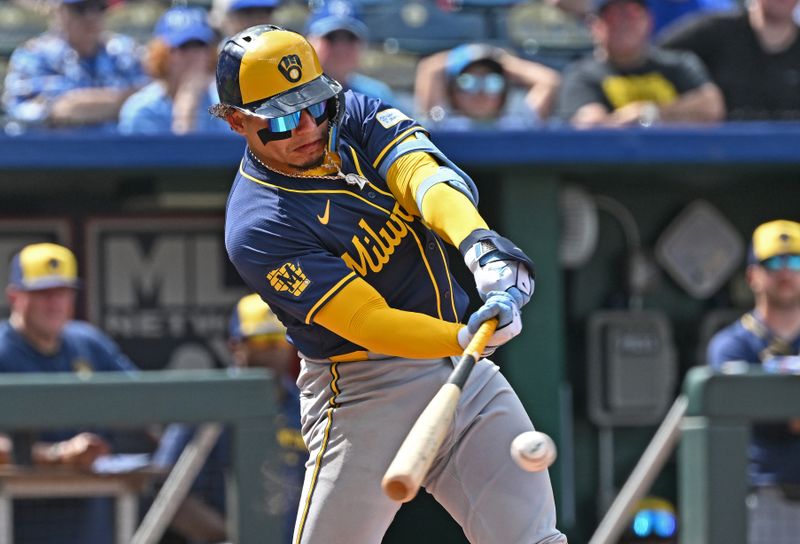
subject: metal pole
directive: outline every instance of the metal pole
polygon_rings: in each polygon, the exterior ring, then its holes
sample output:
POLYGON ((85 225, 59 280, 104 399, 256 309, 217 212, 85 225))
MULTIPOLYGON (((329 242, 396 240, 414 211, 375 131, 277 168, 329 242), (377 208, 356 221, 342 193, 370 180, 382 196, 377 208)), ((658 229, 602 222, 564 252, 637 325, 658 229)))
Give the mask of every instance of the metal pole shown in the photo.
POLYGON ((641 499, 652 484, 655 478, 661 470, 677 444, 680 432, 680 424, 686 412, 688 402, 686 397, 681 395, 675 401, 629 477, 613 502, 588 544, 611 544, 617 541, 630 518, 632 507, 641 499))
POLYGON ((216 443, 222 430, 222 425, 218 423, 207 423, 199 426, 195 435, 181 454, 132 539, 130 544, 155 544, 163 535, 173 517, 188 493, 211 450, 216 443))

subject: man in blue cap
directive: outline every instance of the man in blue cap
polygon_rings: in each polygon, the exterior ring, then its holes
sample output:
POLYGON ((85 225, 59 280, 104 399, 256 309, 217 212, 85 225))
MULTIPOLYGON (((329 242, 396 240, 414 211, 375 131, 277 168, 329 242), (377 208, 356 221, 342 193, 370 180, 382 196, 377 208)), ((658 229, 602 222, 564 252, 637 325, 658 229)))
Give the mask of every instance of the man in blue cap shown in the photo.
MULTIPOLYGON (((135 367, 110 338, 88 323, 73 320, 76 291, 79 285, 75 255, 65 247, 50 242, 25 246, 11 261, 9 283, 6 290, 11 309, 9 319, 0 325, 0 373, 59 372, 91 373, 97 371, 134 371, 135 367)), ((113 513, 109 499, 92 498, 25 501, 14 506, 15 541, 19 544, 42 542, 54 544, 76 544, 111 542, 113 513)), ((61 429, 38 433, 15 433, 13 456, 15 463, 70 467, 81 470, 90 470, 95 460, 113 449, 109 437, 79 429, 61 429)))
POLYGON ((216 92, 213 86, 212 66, 216 55, 214 44, 217 40, 216 34, 209 24, 206 12, 200 8, 180 6, 167 10, 158 21, 154 30, 154 37, 148 45, 147 68, 155 81, 134 94, 125 102, 120 113, 119 129, 123 133, 153 134, 164 133, 184 134, 202 132, 228 132, 226 124, 208 115, 208 109, 216 100, 216 92))
POLYGON ((394 104, 395 98, 389 86, 382 82, 357 72, 368 37, 368 28, 361 19, 354 5, 344 0, 332 0, 326 2, 317 10, 311 13, 306 26, 306 37, 314 48, 325 73, 343 85, 345 89, 351 89, 371 97, 378 98, 384 102, 394 104))
POLYGON ((136 44, 131 38, 122 35, 104 33, 103 28, 107 6, 106 0, 62 0, 56 9, 54 29, 19 46, 11 56, 4 87, 3 104, 10 117, 24 126, 73 127, 93 127, 111 131, 115 129, 119 108, 129 95, 148 81, 138 60, 136 44))

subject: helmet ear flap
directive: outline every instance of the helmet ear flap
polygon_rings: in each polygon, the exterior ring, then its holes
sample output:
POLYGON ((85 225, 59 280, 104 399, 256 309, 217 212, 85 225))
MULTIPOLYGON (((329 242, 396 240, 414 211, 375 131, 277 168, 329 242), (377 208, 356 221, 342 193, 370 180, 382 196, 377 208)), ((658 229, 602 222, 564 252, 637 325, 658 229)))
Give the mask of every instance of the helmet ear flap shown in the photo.
POLYGON ((343 92, 342 90, 328 100, 327 109, 329 121, 328 151, 333 152, 337 150, 338 146, 339 130, 344 117, 345 109, 343 92))

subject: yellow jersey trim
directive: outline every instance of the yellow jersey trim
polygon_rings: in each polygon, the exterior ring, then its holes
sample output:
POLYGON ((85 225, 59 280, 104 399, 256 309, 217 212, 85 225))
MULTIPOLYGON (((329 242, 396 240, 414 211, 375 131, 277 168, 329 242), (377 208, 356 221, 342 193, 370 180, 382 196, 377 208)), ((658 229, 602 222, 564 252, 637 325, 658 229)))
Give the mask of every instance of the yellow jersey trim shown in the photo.
POLYGON ((450 290, 450 296, 452 311, 453 309, 454 322, 458 322, 458 315, 455 306, 453 289, 451 277, 445 254, 441 244, 437 238, 436 243, 438 248, 442 259, 448 281, 448 285, 450 290))
POLYGON ((335 285, 319 298, 317 302, 312 307, 307 314, 305 320, 305 324, 310 324, 313 317, 318 310, 325 302, 342 288, 348 282, 355 278, 356 274, 353 270, 350 273, 338 281, 335 285))
POLYGON ((419 248, 421 256, 429 275, 435 292, 437 309, 438 318, 443 320, 441 308, 441 299, 436 280, 428 261, 425 255, 424 248, 419 238, 412 227, 408 229, 413 236, 419 248))
POLYGON ((363 361, 369 359, 369 352, 364 350, 360 350, 340 355, 332 356, 328 358, 331 362, 335 363, 346 362, 363 361))
POLYGON ((390 143, 386 145, 383 149, 378 155, 376 159, 373 163, 373 168, 377 169, 385 154, 400 140, 404 138, 408 135, 414 132, 423 132, 425 131, 422 127, 416 126, 408 129, 403 132, 393 139, 390 143))
POLYGON ((361 167, 360 162, 354 149, 355 148, 350 147, 351 154, 358 174, 364 179, 366 180, 368 185, 376 191, 382 194, 390 197, 395 198, 393 194, 389 192, 383 190, 376 186, 365 176, 361 167))
POLYGON ((346 190, 338 189, 320 189, 308 190, 292 189, 260 180, 246 173, 240 163, 239 173, 244 177, 252 181, 261 185, 289 192, 305 194, 321 193, 326 194, 343 194, 351 196, 365 203, 372 207, 382 211, 388 215, 392 215, 390 211, 380 206, 369 201, 361 196, 346 190))

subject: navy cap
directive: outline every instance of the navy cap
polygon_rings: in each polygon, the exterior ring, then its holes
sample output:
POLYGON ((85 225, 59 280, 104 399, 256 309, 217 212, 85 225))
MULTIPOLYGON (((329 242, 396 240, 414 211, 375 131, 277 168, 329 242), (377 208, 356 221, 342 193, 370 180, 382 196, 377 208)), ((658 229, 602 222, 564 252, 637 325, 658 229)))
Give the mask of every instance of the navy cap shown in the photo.
POLYGON ((452 78, 462 73, 469 65, 479 61, 486 61, 497 65, 498 70, 502 72, 502 67, 497 59, 499 51, 495 47, 484 44, 466 44, 455 47, 451 50, 447 57, 445 68, 447 75, 452 78))
POLYGON ((63 287, 77 288, 80 283, 77 276, 77 262, 75 256, 68 248, 52 243, 40 243, 26 246, 14 256, 11 262, 9 273, 9 286, 18 290, 27 291, 32 291, 63 287))
POLYGON ((216 35, 208 22, 206 12, 200 8, 180 6, 169 9, 157 21, 154 31, 155 36, 163 40, 171 47, 177 47, 192 41, 198 41, 208 44, 215 42, 216 35))
POLYGON ((230 12, 246 9, 255 8, 263 8, 272 9, 277 8, 280 4, 280 0, 232 0, 227 7, 227 11, 230 12))
POLYGON ((328 0, 318 9, 312 12, 307 22, 305 35, 310 36, 324 36, 335 31, 344 30, 352 33, 362 41, 366 41, 368 34, 367 27, 360 17, 354 5, 344 0, 328 0))

